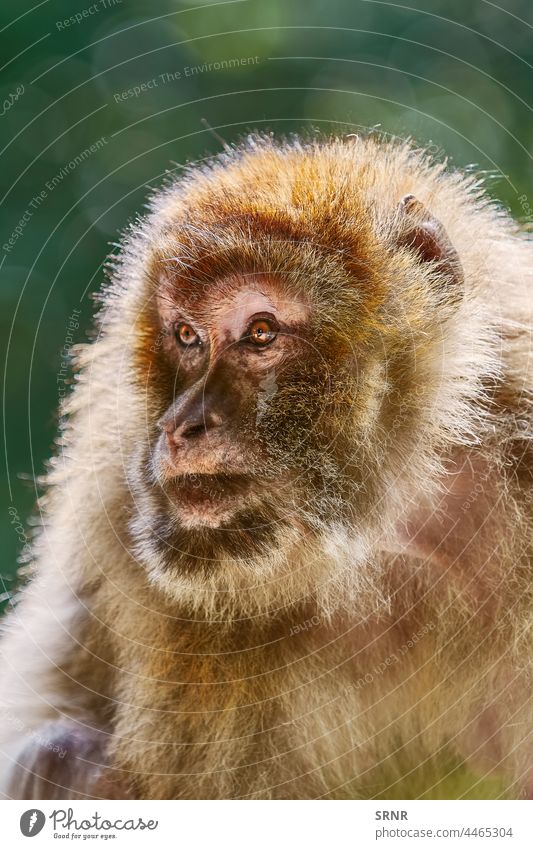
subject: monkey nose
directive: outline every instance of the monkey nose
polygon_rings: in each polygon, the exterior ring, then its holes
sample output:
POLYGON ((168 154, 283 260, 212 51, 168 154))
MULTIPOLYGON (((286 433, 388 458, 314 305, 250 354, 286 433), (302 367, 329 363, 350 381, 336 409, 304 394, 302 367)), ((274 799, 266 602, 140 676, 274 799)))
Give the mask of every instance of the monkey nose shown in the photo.
POLYGON ((157 423, 161 430, 165 433, 169 447, 173 449, 191 440, 209 435, 209 432, 221 426, 222 422, 221 416, 214 412, 201 408, 195 410, 181 415, 169 417, 165 416, 157 423))

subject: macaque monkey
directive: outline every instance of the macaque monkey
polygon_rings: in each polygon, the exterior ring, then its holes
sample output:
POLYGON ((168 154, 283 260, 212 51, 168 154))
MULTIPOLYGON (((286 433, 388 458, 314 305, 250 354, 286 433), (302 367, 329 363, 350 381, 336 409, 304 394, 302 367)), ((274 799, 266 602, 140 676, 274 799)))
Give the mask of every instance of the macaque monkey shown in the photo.
POLYGON ((532 796, 533 488, 531 329, 533 247, 516 223, 486 195, 477 178, 448 168, 407 144, 373 137, 283 142, 256 136, 155 193, 149 214, 129 230, 103 293, 93 341, 76 349, 76 383, 62 411, 62 432, 39 508, 43 523, 33 547, 33 576, 4 622, 1 715, 2 791, 7 798, 359 798, 428 796, 446 773, 461 768, 501 781, 499 793, 516 798, 532 796), (423 765, 445 771, 429 779, 423 765))

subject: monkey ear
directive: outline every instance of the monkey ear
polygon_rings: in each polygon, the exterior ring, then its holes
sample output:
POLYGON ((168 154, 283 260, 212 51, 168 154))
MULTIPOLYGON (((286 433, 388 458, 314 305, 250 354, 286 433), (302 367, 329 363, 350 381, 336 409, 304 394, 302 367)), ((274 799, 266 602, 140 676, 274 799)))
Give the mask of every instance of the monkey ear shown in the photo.
POLYGON ((408 219, 402 223, 402 229, 399 244, 417 252, 422 262, 432 261, 436 263, 436 267, 447 279, 455 291, 453 300, 458 300, 462 297, 464 284, 464 276, 462 266, 457 252, 453 246, 446 231, 440 221, 431 214, 419 200, 410 194, 403 197, 400 203, 400 213, 408 219))

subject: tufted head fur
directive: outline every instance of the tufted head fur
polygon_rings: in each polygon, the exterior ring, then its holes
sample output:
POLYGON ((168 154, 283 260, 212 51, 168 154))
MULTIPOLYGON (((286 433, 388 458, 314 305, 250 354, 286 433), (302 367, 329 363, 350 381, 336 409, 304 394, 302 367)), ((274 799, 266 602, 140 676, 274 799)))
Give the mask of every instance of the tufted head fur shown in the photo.
POLYGON ((67 407, 69 452, 76 458, 66 469, 68 477, 80 475, 80 456, 90 457, 91 475, 98 475, 99 457, 106 466, 106 493, 96 485, 84 485, 85 510, 98 510, 99 499, 120 501, 124 520, 121 542, 157 585, 191 613, 230 619, 281 608, 312 596, 326 615, 340 605, 374 603, 378 581, 368 555, 376 535, 385 536, 410 492, 434 487, 448 448, 476 443, 491 424, 487 394, 500 371, 497 347, 503 318, 496 320, 488 272, 501 240, 513 226, 488 202, 474 178, 452 172, 406 144, 363 139, 276 143, 265 137, 254 137, 202 167, 192 167, 152 197, 150 213, 129 230, 103 295, 96 342, 78 351, 79 383, 67 407), (160 417, 182 389, 179 366, 168 355, 172 310, 184 307, 206 320, 232 294, 237 276, 251 288, 267 288, 306 310, 306 319, 296 332, 300 346, 290 363, 278 363, 264 378, 274 389, 258 395, 250 418, 242 417, 240 437, 253 487, 239 509, 222 515, 217 527, 187 526, 178 516, 152 461, 160 417))

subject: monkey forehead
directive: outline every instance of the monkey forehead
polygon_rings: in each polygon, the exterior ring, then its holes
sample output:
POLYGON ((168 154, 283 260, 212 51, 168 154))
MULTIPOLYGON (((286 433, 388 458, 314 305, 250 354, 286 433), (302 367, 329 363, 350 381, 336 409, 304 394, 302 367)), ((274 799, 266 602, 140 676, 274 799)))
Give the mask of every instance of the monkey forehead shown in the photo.
POLYGON ((230 275, 215 281, 210 285, 202 288, 201 293, 179 285, 171 288, 165 284, 158 300, 159 311, 163 319, 173 320, 180 311, 188 318, 205 325, 216 325, 219 332, 225 335, 239 334, 245 327, 250 316, 259 313, 272 313, 281 321, 289 324, 300 325, 307 322, 310 316, 311 306, 309 299, 304 296, 295 296, 285 289, 282 282, 267 274, 243 274, 230 275))
POLYGON ((220 319, 221 329, 241 328, 252 314, 264 312, 273 313, 284 321, 292 323, 303 323, 309 318, 310 304, 308 300, 288 293, 280 282, 265 274, 234 275, 223 280, 210 307, 210 313, 220 319))

